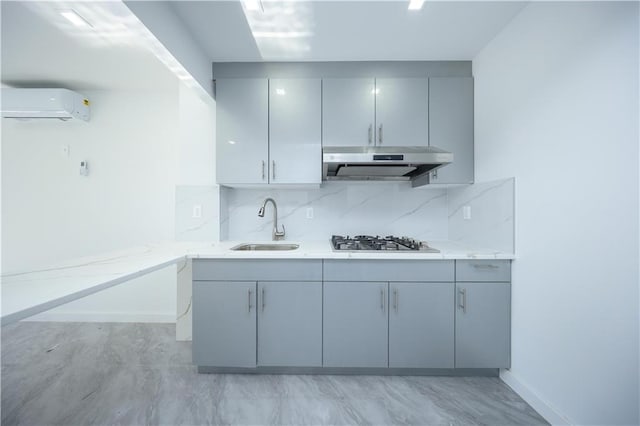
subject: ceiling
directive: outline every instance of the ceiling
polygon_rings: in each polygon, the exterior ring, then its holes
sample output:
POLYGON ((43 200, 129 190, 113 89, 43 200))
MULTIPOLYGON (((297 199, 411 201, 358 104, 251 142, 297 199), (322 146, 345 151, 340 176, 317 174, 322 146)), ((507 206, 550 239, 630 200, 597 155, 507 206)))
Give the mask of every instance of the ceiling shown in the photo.
MULTIPOLYGON (((507 1, 489 2, 427 1, 420 11, 408 11, 406 0, 384 1, 302 1, 290 2, 262 0, 263 10, 246 11, 241 1, 171 1, 170 6, 211 62, 235 61, 448 60, 470 60, 528 3, 507 1)), ((1 63, 2 83, 11 86, 62 86, 77 90, 86 89, 143 89, 156 90, 176 87, 176 61, 149 31, 121 1, 9 1, 1 0, 1 63), (81 29, 66 21, 59 13, 63 8, 71 8, 79 12, 93 27, 81 29)))
POLYGON ((427 1, 419 11, 408 10, 408 1, 306 1, 290 2, 262 0, 263 11, 245 11, 240 1, 183 1, 170 3, 173 9, 211 60, 215 62, 234 61, 287 61, 296 60, 309 61, 380 60, 471 60, 528 3, 509 1, 427 1))
POLYGON ((141 25, 125 6, 120 3, 94 2, 90 4, 86 2, 23 2, 2 0, 1 4, 1 71, 3 84, 20 87, 48 87, 61 86, 77 90, 128 89, 159 90, 177 87, 177 79, 159 59, 150 51, 146 42, 148 38, 140 29, 141 25), (60 15, 59 10, 68 7, 78 11, 95 27, 86 29, 78 29, 60 15))

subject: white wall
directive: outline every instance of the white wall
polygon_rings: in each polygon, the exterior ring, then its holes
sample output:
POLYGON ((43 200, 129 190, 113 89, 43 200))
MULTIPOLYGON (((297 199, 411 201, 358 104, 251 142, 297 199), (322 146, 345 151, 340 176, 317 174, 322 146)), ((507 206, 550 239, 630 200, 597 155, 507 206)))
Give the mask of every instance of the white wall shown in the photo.
MULTIPOLYGON (((110 251, 154 241, 172 240, 174 235, 174 189, 177 178, 178 130, 178 83, 173 89, 161 92, 135 91, 84 91, 93 104, 91 122, 25 122, 2 120, 2 272, 31 269, 66 259, 110 251), (79 176, 80 160, 88 160, 90 171, 89 177, 79 176), (70 155, 65 157, 61 148, 69 145, 70 155)), ((111 320, 167 320, 175 317, 175 268, 165 268, 150 275, 121 285, 48 312, 40 319, 111 320)))
POLYGON ((125 1, 126 5, 153 34, 153 35, 182 66, 191 76, 185 81, 189 81, 192 77, 209 96, 213 97, 212 70, 211 61, 191 35, 188 29, 173 10, 169 1, 135 1, 125 1))
POLYGON ((578 424, 639 424, 638 234, 639 137, 638 122, 638 2, 531 3, 474 59, 476 131, 476 181, 516 176, 516 260, 513 265, 512 346, 512 368, 501 375, 550 420, 578 424))

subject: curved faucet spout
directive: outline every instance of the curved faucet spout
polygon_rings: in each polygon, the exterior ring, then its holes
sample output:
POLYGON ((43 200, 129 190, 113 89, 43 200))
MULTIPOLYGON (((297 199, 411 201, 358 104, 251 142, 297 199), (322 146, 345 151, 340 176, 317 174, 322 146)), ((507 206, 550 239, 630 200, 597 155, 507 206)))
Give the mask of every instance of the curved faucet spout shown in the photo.
POLYGON ((281 233, 278 229, 277 214, 277 205, 274 199, 270 198, 266 198, 263 203, 259 210, 258 215, 260 217, 264 217, 266 205, 270 202, 272 203, 274 210, 274 227, 272 233, 272 240, 276 241, 277 240, 283 240, 285 236, 285 228, 283 224, 281 233))

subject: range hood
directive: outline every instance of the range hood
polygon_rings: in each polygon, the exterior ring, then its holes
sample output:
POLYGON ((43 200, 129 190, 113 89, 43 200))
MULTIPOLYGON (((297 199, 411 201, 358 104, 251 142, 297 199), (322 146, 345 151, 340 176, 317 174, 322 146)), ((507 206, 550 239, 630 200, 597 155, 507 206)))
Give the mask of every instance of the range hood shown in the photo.
POLYGON ((397 181, 411 181, 432 171, 453 162, 453 154, 439 148, 433 147, 379 147, 323 147, 323 180, 349 180, 353 181, 372 180, 397 181))

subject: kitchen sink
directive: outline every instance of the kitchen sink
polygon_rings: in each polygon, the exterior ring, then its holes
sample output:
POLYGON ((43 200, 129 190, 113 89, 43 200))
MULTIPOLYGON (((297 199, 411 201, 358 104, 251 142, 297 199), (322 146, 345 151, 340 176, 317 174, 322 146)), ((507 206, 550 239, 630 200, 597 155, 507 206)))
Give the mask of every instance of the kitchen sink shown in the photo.
POLYGON ((299 248, 299 244, 282 244, 275 243, 271 244, 241 244, 233 247, 229 250, 238 251, 286 251, 295 250, 299 248))

